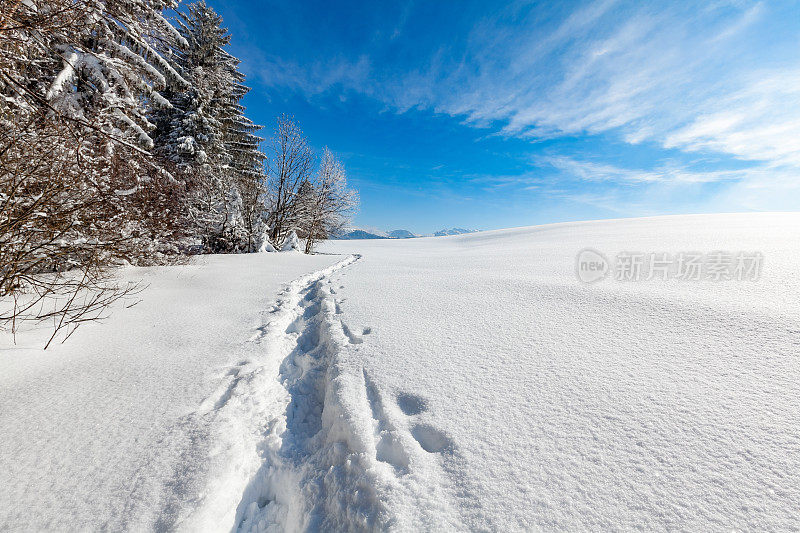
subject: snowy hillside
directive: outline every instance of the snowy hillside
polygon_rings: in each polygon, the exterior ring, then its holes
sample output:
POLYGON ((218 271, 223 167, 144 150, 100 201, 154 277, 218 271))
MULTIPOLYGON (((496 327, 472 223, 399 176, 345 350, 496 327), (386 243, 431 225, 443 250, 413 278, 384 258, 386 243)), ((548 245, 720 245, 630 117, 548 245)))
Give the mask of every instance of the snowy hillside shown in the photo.
POLYGON ((151 285, 135 308, 117 309, 107 323, 86 325, 66 344, 45 352, 4 338, 0 358, 0 530, 78 529, 219 531, 470 530, 794 530, 800 528, 800 362, 800 214, 749 214, 667 217, 547 225, 438 238, 328 241, 313 258, 294 253, 210 258, 192 266, 125 270, 126 277, 145 277, 151 285), (611 269, 591 284, 579 280, 578 254, 585 249, 618 265, 638 254, 728 253, 764 258, 757 276, 729 279, 626 278, 630 271, 611 269))
POLYGON ((327 251, 362 253, 363 259, 333 277, 344 321, 350 331, 371 331, 340 357, 353 410, 351 427, 362 428, 364 470, 372 473, 382 507, 386 522, 400 529, 455 530, 589 529, 784 530, 800 528, 800 444, 796 430, 800 421, 800 269, 800 215, 755 214, 658 218, 563 224, 479 233, 452 238, 329 244, 327 251), (765 259, 760 281, 661 281, 580 283, 575 276, 575 254, 589 246, 611 257, 619 252, 760 251, 765 259))

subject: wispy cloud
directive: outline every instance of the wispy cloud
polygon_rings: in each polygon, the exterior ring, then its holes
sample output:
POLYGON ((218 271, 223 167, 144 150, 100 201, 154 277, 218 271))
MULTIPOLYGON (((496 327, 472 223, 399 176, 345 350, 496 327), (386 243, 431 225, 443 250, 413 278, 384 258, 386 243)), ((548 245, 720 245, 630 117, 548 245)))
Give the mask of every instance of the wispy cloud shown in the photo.
POLYGON ((670 183, 674 184, 687 183, 710 183, 728 181, 739 181, 753 172, 752 168, 729 170, 708 170, 702 171, 694 170, 685 165, 675 163, 659 165, 652 169, 640 169, 619 167, 611 164, 580 160, 564 156, 536 158, 537 164, 541 166, 549 166, 571 177, 587 181, 598 182, 633 183, 670 183))
MULTIPOLYGON (((575 12, 553 31, 540 38, 543 30, 525 21, 509 30, 502 18, 485 22, 470 40, 472 68, 456 67, 442 78, 442 85, 460 88, 456 91, 434 89, 430 97, 436 110, 466 117, 467 122, 483 125, 497 121, 505 122, 502 133, 506 135, 541 138, 618 130, 627 142, 655 141, 665 143, 670 136, 727 99, 745 104, 739 107, 751 123, 766 118, 759 107, 746 108, 747 103, 761 94, 777 107, 791 103, 792 95, 780 92, 790 82, 783 66, 762 74, 774 82, 752 90, 750 95, 739 95, 736 90, 752 75, 748 65, 741 64, 739 38, 757 21, 763 8, 759 3, 742 10, 727 10, 725 15, 664 6, 657 10, 643 6, 616 6, 611 2, 591 5, 575 12)), ((741 156, 739 147, 731 143, 718 143, 713 147, 741 156)), ((794 116, 780 122, 790 123, 794 116)))
MULTIPOLYGON (((626 141, 635 143, 650 140, 689 150, 712 149, 748 159, 797 159, 800 148, 800 60, 791 71, 784 65, 752 72, 753 58, 742 59, 742 36, 760 20, 765 9, 759 2, 740 9, 723 5, 716 8, 676 7, 658 3, 658 9, 641 4, 623 5, 613 1, 593 3, 569 13, 552 29, 541 21, 537 10, 516 5, 477 22, 461 45, 443 45, 411 64, 384 64, 380 58, 380 44, 354 57, 326 56, 302 65, 264 57, 259 67, 264 80, 271 84, 293 87, 313 96, 337 86, 372 96, 399 111, 421 107, 464 118, 467 123, 484 126, 501 121, 504 136, 547 137, 618 130, 626 141)), ((402 28, 413 14, 408 6, 395 27, 402 28)))
MULTIPOLYGON (((797 199, 800 194, 797 166, 766 163, 736 169, 714 170, 697 170, 688 165, 675 162, 660 165, 651 170, 635 169, 559 156, 538 159, 536 164, 543 168, 551 168, 561 176, 562 180, 543 180, 544 184, 551 183, 557 184, 577 180, 585 181, 590 187, 570 187, 565 190, 543 186, 543 194, 598 207, 630 216, 644 216, 672 210, 679 212, 690 210, 701 212, 710 211, 790 210, 797 209, 797 199)), ((522 176, 521 184, 530 184, 530 176, 522 176)))
POLYGON ((755 71, 744 87, 725 96, 706 103, 701 114, 688 125, 670 133, 665 139, 665 147, 676 147, 692 151, 713 150, 732 154, 743 159, 765 161, 775 165, 791 164, 800 167, 800 68, 795 70, 755 71))
POLYGON ((371 68, 369 56, 365 55, 352 59, 341 56, 327 57, 301 63, 296 61, 284 59, 274 55, 265 54, 259 51, 250 51, 246 68, 249 75, 256 78, 265 85, 288 87, 302 92, 309 98, 326 92, 337 86, 350 89, 364 85, 369 80, 371 68))
MULTIPOLYGON (((660 146, 665 153, 636 168, 611 164, 600 154, 539 155, 534 170, 517 175, 481 176, 487 187, 508 187, 513 184, 532 190, 545 190, 541 169, 566 179, 623 186, 679 188, 718 184, 708 201, 719 201, 730 191, 742 195, 737 206, 766 205, 770 190, 800 192, 800 50, 796 36, 800 25, 772 40, 770 30, 787 26, 779 19, 797 8, 778 2, 769 4, 747 0, 689 3, 604 0, 568 7, 520 1, 498 8, 465 8, 452 11, 447 22, 460 30, 415 47, 413 40, 422 12, 430 16, 429 6, 407 4, 387 26, 384 40, 365 42, 362 48, 344 55, 325 54, 304 63, 264 57, 260 67, 264 83, 300 91, 312 99, 332 90, 369 96, 399 114, 415 108, 452 116, 489 134, 535 141, 600 135, 628 145, 660 146), (724 154, 732 164, 727 169, 699 164, 705 154, 724 154), (672 161, 669 152, 683 152, 685 158, 672 161)), ((609 192, 597 200, 605 206, 621 197, 609 192)))

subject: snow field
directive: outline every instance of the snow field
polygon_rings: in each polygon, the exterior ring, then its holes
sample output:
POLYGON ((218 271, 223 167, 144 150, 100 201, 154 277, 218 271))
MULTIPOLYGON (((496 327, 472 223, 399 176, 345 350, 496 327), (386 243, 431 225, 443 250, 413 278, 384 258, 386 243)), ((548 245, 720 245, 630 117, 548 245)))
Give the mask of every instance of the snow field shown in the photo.
POLYGON ((559 224, 408 241, 329 242, 325 251, 362 253, 363 259, 337 275, 347 279, 339 293, 347 325, 370 326, 372 333, 349 353, 351 383, 366 375, 371 397, 379 398, 387 440, 380 457, 401 464, 391 481, 377 490, 389 513, 389 530, 704 530, 792 530, 800 528, 800 403, 800 269, 800 214, 743 214, 666 217, 559 224), (754 282, 668 281, 579 283, 575 275, 575 254, 589 246, 611 257, 622 251, 663 252, 730 250, 761 251, 765 257, 762 278, 754 282))
MULTIPOLYGON (((285 283, 336 262, 340 257, 285 253, 199 257, 190 264, 170 267, 122 269, 122 281, 142 281, 145 288, 134 307, 124 308, 129 302, 119 302, 104 322, 82 325, 66 344, 54 343, 46 352, 41 349, 50 333, 46 327, 20 333, 15 345, 7 334, 0 335, 0 531, 149 530, 176 529, 204 503, 215 474, 226 472, 216 460, 225 459, 228 440, 220 442, 214 405, 221 400, 219 388, 229 383, 231 367, 239 362, 260 356, 264 347, 248 340, 285 283)), ((219 521, 213 530, 231 529, 233 515, 227 525, 219 521)))
POLYGON ((216 531, 496 531, 631 529, 662 530, 794 530, 800 528, 800 363, 800 268, 800 214, 744 214, 670 217, 559 224, 446 237, 399 240, 328 242, 322 250, 339 254, 309 257, 296 253, 210 258, 201 266, 127 270, 152 274, 141 305, 79 330, 71 342, 45 354, 22 345, 0 355, 0 530, 81 529, 216 531), (735 250, 762 251, 766 260, 761 279, 755 282, 605 281, 587 286, 575 278, 575 254, 589 246, 611 257, 621 251, 661 252, 735 250))

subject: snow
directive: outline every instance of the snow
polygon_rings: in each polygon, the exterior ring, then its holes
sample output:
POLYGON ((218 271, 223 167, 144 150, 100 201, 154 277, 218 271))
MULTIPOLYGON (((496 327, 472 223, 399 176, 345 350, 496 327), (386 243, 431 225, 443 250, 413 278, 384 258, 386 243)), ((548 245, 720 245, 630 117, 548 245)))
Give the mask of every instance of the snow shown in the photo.
POLYGON ((361 438, 372 442, 367 460, 376 477, 377 496, 386 514, 383 522, 399 530, 671 529, 698 530, 793 530, 800 527, 800 363, 800 281, 800 214, 755 214, 671 217, 564 224, 478 233, 444 239, 427 238, 404 241, 331 241, 324 251, 362 253, 363 259, 333 277, 344 325, 351 331, 371 330, 344 354, 354 409, 352 427, 368 428, 361 438), (590 285, 576 281, 574 255, 589 246, 612 256, 620 251, 664 252, 729 250, 762 251, 765 269, 759 282, 682 282, 678 280, 626 283, 609 280, 590 285))
POLYGON ((203 265, 125 271, 128 277, 146 272, 150 285, 136 308, 116 311, 106 323, 87 325, 66 344, 46 353, 23 347, 0 351, 0 529, 173 529, 189 531, 499 530, 573 529, 792 530, 800 528, 800 391, 799 214, 746 214, 666 217, 548 225, 437 238, 327 242, 316 257, 281 253, 209 258, 203 265), (611 257, 620 252, 759 251, 765 258, 759 281, 577 281, 575 255, 588 247, 611 257))
POLYGON ((295 231, 290 232, 282 246, 282 252, 294 251, 298 251, 301 249, 300 242, 295 231))
POLYGON ((6 334, 0 340, 0 530, 22 531, 51 530, 147 530, 172 528, 196 506, 216 465, 208 456, 223 445, 214 439, 215 415, 200 409, 228 378, 229 368, 261 351, 250 339, 283 285, 303 274, 327 267, 341 258, 295 254, 255 254, 251 255, 199 257, 190 265, 154 268, 125 268, 124 279, 143 280, 148 286, 138 297, 142 301, 128 310, 119 305, 105 322, 84 325, 66 342, 42 351, 47 331, 21 334, 15 347, 6 334))
POLYGON ((79 58, 77 53, 73 50, 67 50, 63 59, 63 68, 55 78, 51 86, 46 93, 46 98, 49 100, 53 98, 64 91, 64 88, 67 83, 71 82, 75 75, 75 69, 79 58))

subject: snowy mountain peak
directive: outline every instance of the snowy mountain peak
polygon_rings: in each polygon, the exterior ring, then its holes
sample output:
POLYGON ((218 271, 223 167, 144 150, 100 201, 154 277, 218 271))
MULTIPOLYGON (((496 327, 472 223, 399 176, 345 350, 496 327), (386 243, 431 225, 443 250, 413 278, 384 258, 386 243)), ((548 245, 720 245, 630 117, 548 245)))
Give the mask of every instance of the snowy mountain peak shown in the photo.
POLYGON ((373 233, 360 229, 356 229, 344 234, 337 237, 337 239, 344 240, 376 239, 386 239, 387 237, 373 233))
POLYGON ((389 238, 396 239, 414 238, 418 236, 417 235, 407 230, 403 229, 397 229, 389 232, 388 234, 389 238))

